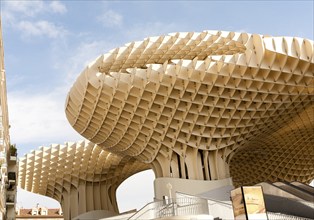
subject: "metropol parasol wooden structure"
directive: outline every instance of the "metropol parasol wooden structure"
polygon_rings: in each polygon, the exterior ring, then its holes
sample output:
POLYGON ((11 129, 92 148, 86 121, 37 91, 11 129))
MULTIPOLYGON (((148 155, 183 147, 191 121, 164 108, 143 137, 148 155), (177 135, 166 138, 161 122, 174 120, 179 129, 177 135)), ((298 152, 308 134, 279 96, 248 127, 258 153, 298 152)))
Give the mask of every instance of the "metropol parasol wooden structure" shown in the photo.
POLYGON ((28 154, 20 160, 19 183, 22 188, 57 199, 61 204, 67 219, 91 210, 102 209, 118 212, 115 194, 117 188, 123 180, 136 173, 146 169, 152 168, 157 178, 169 177, 183 179, 207 181, 221 180, 231 177, 234 186, 253 184, 264 181, 297 181, 308 183, 314 179, 314 104, 314 60, 313 41, 294 37, 274 37, 255 34, 216 31, 205 31, 198 33, 174 33, 164 36, 150 37, 138 42, 132 42, 99 57, 83 70, 69 92, 66 102, 65 112, 69 122, 76 131, 89 141, 43 147, 28 154))

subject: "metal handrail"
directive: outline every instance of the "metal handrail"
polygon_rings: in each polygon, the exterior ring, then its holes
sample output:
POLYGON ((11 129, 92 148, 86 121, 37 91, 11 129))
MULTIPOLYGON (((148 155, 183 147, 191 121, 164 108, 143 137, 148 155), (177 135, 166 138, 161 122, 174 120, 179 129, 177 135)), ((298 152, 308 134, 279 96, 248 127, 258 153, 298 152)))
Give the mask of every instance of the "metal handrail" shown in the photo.
POLYGON ((148 212, 149 211, 154 209, 154 207, 148 209, 147 208, 152 205, 155 204, 162 202, 164 201, 156 201, 158 202, 154 201, 156 202, 151 202, 142 207, 142 208, 130 217, 129 216, 128 220, 138 219, 136 218, 138 214, 139 216, 137 217, 139 217, 148 212), (146 208, 147 210, 145 210, 146 208))
POLYGON ((212 203, 208 203, 209 205, 216 204, 217 204, 227 207, 231 209, 233 209, 232 204, 230 204, 222 202, 218 202, 214 200, 208 199, 207 198, 208 202, 214 202, 212 203))
POLYGON ((173 207, 170 207, 173 209, 172 214, 174 215, 161 215, 157 217, 167 217, 177 215, 190 214, 188 215, 199 214, 208 214, 208 209, 206 201, 204 202, 199 202, 191 204, 182 205, 174 203, 173 202, 173 207), (198 210, 201 208, 202 211, 198 210), (177 205, 176 207, 174 206, 177 205), (205 208, 204 206, 205 204, 205 208))
POLYGON ((183 212, 183 213, 186 212, 185 208, 191 208, 194 210, 187 210, 193 212, 193 214, 208 214, 208 205, 206 200, 201 198, 195 197, 186 197, 182 198, 173 199, 169 200, 165 200, 154 202, 149 203, 146 205, 136 213, 129 218, 129 220, 144 218, 144 215, 151 211, 152 211, 151 215, 148 217, 145 216, 145 219, 152 219, 164 217, 168 217, 178 215, 183 212))
POLYGON ((177 196, 188 197, 203 199, 210 201, 212 201, 216 203, 224 205, 229 206, 232 208, 232 205, 229 203, 224 202, 219 200, 211 199, 213 198, 208 198, 201 196, 195 196, 180 192, 177 192, 177 196))

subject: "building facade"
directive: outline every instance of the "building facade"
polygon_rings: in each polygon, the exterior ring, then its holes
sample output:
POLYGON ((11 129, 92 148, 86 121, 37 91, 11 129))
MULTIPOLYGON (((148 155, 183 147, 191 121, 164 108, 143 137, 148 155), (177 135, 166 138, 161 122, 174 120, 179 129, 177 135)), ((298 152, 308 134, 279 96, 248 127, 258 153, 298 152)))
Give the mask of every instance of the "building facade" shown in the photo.
POLYGON ((6 79, 4 64, 4 51, 2 38, 1 17, 0 19, 0 163, 1 167, 0 178, 1 178, 0 185, 0 219, 4 219, 11 220, 15 219, 15 206, 17 178, 16 176, 17 166, 16 167, 17 159, 17 150, 15 145, 10 143, 9 126, 10 128, 9 122, 7 102, 6 79))
POLYGON ((16 219, 31 220, 43 220, 47 219, 52 220, 63 220, 63 214, 61 208, 54 209, 50 208, 43 207, 38 204, 37 205, 37 206, 30 209, 18 208, 17 207, 16 214, 16 219))

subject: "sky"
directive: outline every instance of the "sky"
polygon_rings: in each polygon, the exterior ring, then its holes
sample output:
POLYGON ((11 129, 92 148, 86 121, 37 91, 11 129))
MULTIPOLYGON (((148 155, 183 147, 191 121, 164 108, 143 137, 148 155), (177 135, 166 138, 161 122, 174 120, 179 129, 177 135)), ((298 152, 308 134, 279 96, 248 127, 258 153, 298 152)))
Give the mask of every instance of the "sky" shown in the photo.
MULTIPOLYGON (((66 120, 64 109, 65 98, 75 80, 88 63, 112 49, 132 41, 141 40, 146 37, 176 32, 196 32, 206 30, 219 30, 245 32, 276 36, 295 36, 313 40, 313 11, 314 5, 313 1, 177 1, 82 1, 69 0, 65 1, 28 1, 0 0, 5 54, 5 65, 7 80, 8 101, 11 143, 17 143, 19 157, 41 146, 48 146, 54 143, 61 144, 65 142, 84 139, 74 131, 66 120)), ((153 200, 153 175, 150 170, 126 180, 118 190, 118 202, 121 211, 140 207, 153 200), (130 191, 142 195, 137 197, 130 195, 130 191), (146 183, 144 187, 139 187, 141 183, 146 183)), ((18 205, 25 207, 33 206, 37 203, 56 208, 57 203, 44 199, 36 197, 31 198, 29 194, 19 190, 18 197, 18 205)))

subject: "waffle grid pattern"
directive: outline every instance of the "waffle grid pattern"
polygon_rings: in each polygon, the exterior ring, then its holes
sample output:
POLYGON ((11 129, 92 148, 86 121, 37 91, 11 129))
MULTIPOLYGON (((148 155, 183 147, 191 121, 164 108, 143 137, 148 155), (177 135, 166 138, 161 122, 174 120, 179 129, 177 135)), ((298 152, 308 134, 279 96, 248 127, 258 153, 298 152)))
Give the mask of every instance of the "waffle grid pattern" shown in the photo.
POLYGON ((104 150, 90 142, 82 141, 75 143, 66 143, 63 145, 56 144, 49 147, 42 147, 37 150, 35 150, 21 158, 19 164, 19 186, 28 191, 48 196, 55 199, 60 202, 63 210, 65 219, 70 219, 80 214, 90 211, 99 209, 113 211, 118 213, 118 209, 116 201, 116 189, 125 179, 134 174, 144 170, 149 169, 148 165, 137 161, 133 158, 129 157, 121 157, 104 150))
POLYGON ((284 129, 282 129, 278 132, 269 133, 264 135, 264 137, 247 143, 245 147, 237 152, 231 160, 230 173, 234 180, 234 185, 247 185, 254 181, 255 183, 264 181, 265 179, 271 182, 275 182, 281 180, 291 181, 294 180, 305 183, 309 183, 313 180, 314 172, 314 134, 313 130, 314 124, 314 107, 310 106, 300 115, 296 116, 286 124, 284 129), (240 171, 245 170, 245 175, 240 171))
POLYGON ((137 172, 150 168, 154 170, 156 177, 170 177, 201 180, 216 180, 232 177, 234 185, 250 185, 265 181, 298 181, 307 183, 314 178, 314 104, 314 56, 313 41, 305 39, 289 37, 274 37, 243 33, 215 31, 204 31, 200 33, 173 33, 166 36, 151 37, 139 42, 132 42, 99 57, 81 73, 68 94, 65 111, 69 122, 73 128, 90 142, 69 143, 44 147, 25 156, 20 163, 19 181, 22 188, 54 198, 60 201, 68 218, 90 210, 102 209, 117 211, 115 196, 116 189, 122 181, 137 172))
MULTIPOLYGON (((66 104, 66 115, 73 128, 86 138, 109 151, 134 157, 141 161, 151 164, 157 176, 170 176, 196 179, 220 179, 228 176, 228 168, 231 158, 240 148, 261 137, 270 130, 275 133, 284 128, 286 123, 312 105, 313 97, 313 42, 309 40, 289 37, 269 37, 253 34, 212 31, 206 31, 199 33, 175 33, 165 36, 148 38, 141 42, 133 42, 99 57, 82 72, 69 93, 66 104), (190 163, 186 161, 196 159, 199 154, 204 164, 190 163), (202 175, 205 163, 207 163, 210 175, 202 175), (171 165, 173 160, 177 161, 177 165, 171 165)), ((242 175, 247 175, 242 171, 242 175)))

